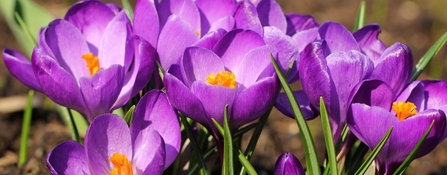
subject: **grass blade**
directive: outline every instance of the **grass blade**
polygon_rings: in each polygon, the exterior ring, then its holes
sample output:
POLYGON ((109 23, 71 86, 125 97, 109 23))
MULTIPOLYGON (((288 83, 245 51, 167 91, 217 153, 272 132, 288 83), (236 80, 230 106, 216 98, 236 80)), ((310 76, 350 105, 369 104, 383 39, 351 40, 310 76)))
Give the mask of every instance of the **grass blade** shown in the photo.
POLYGON ((181 122, 185 129, 186 133, 188 137, 191 141, 194 152, 196 152, 196 155, 198 155, 199 161, 199 163, 203 171, 200 172, 203 172, 205 174, 209 173, 208 172, 203 156, 200 150, 199 144, 196 138, 193 133, 193 131, 186 118, 183 114, 180 114, 181 120, 181 122))
POLYGON ((354 32, 361 28, 365 25, 366 17, 366 5, 365 1, 361 1, 359 7, 357 14, 356 20, 354 26, 353 32, 354 30, 354 32))
POLYGON ((242 152, 242 151, 235 146, 234 148, 238 153, 238 158, 240 163, 242 164, 244 172, 246 171, 249 175, 257 175, 257 172, 256 171, 249 161, 242 152))
POLYGON ((360 175, 366 174, 365 173, 369 167, 383 147, 388 140, 392 132, 393 128, 394 127, 391 127, 382 139, 378 144, 372 151, 370 155, 369 155, 365 161, 356 172, 355 174, 357 175, 361 174, 360 175))
POLYGON ((129 2, 128 0, 122 0, 123 7, 127 15, 131 22, 132 20, 133 22, 133 17, 134 13, 132 7, 129 2))
POLYGON ((422 57, 416 65, 413 71, 410 81, 411 82, 417 79, 422 72, 435 55, 436 55, 447 40, 447 32, 443 34, 435 43, 422 57))
POLYGON ((231 133, 229 128, 228 117, 228 105, 225 106, 224 117, 224 124, 223 128, 224 132, 223 131, 224 145, 224 153, 222 169, 222 174, 225 175, 233 175, 234 173, 233 153, 233 142, 231 133))
POLYGON ((129 127, 130 125, 131 124, 135 109, 135 105, 132 105, 132 106, 127 112, 124 117, 125 120, 129 127))
POLYGON ((30 129, 33 105, 32 102, 34 94, 34 91, 32 90, 31 89, 28 93, 27 102, 23 117, 23 120, 21 134, 20 150, 19 154, 18 167, 22 167, 26 162, 27 161, 28 141, 30 129))
POLYGON ((300 131, 300 135, 302 139, 304 147, 304 150, 306 157, 307 173, 313 175, 320 175, 320 168, 318 162, 317 152, 316 151, 314 142, 308 126, 306 122, 296 99, 290 87, 280 69, 274 57, 271 54, 270 56, 273 64, 277 75, 285 92, 287 96, 296 120, 298 126, 300 131))
POLYGON ((337 165, 336 152, 333 139, 331 127, 329 121, 328 115, 325 104, 323 98, 324 97, 320 97, 320 115, 323 127, 323 131, 325 140, 326 148, 328 156, 328 162, 329 162, 328 166, 325 171, 324 174, 331 173, 331 175, 337 175, 338 173, 337 165))

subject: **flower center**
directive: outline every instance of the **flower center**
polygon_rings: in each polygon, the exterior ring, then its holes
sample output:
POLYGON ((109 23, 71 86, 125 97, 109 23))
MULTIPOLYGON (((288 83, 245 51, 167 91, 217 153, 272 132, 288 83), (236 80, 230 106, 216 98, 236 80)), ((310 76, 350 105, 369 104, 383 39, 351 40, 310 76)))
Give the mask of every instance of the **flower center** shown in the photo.
POLYGON ((235 89, 236 87, 236 78, 234 74, 230 72, 226 71, 221 71, 216 74, 212 73, 208 76, 206 80, 209 84, 214 85, 218 85, 227 87, 235 89))
POLYGON ((127 158, 124 154, 119 153, 115 152, 109 159, 109 160, 115 167, 110 171, 110 175, 132 175, 134 174, 132 170, 132 164, 127 158))
POLYGON ((87 65, 87 67, 90 71, 90 76, 92 76, 97 72, 100 70, 100 66, 98 57, 93 55, 91 52, 82 55, 82 59, 84 59, 86 61, 87 65))
POLYGON ((397 102, 393 102, 392 107, 396 114, 396 116, 401 122, 407 118, 416 114, 417 114, 416 104, 409 102, 405 102, 399 101, 397 102))
POLYGON ((196 30, 195 31, 196 36, 200 37, 200 32, 196 30))

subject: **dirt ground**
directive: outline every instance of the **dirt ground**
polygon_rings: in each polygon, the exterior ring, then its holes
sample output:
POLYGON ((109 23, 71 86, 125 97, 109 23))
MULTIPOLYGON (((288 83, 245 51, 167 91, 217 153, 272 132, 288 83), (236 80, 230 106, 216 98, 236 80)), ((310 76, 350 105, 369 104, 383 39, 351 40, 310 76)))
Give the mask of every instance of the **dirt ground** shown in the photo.
MULTIPOLYGON (((30 134, 28 155, 30 159, 23 168, 17 168, 18 153, 20 141, 20 131, 26 95, 29 89, 13 77, 8 71, 2 61, 0 61, 0 174, 49 174, 45 164, 46 154, 62 141, 70 139, 69 131, 63 124, 57 113, 46 106, 43 94, 37 94, 33 114, 32 125, 30 134)), ((378 23, 383 27, 380 37, 388 46, 396 42, 406 43, 411 49, 415 60, 419 59, 428 49, 447 29, 447 0, 416 0, 412 1, 396 0, 392 1, 384 0, 367 0, 367 23, 378 23)), ((277 157, 284 152, 292 152, 304 163, 304 153, 295 121, 274 110, 268 121, 259 141, 252 161, 255 166, 260 168, 260 174, 271 174, 277 157)), ((350 30, 353 26, 359 2, 355 0, 278 0, 285 12, 293 12, 314 15, 320 23, 328 20, 337 21, 343 24, 350 30)), ((442 175, 447 174, 447 141, 444 141, 429 155, 413 161, 406 174, 434 174, 442 175)), ((421 78, 426 79, 446 79, 446 61, 447 51, 444 47, 434 59, 421 78)), ((56 17, 62 17, 69 6, 75 0, 34 0, 46 8, 56 17)), ((14 38, 4 19, 0 13, 0 50, 6 47, 19 50, 20 47, 14 38)), ((320 161, 324 158, 324 142, 318 119, 310 122, 311 127, 319 154, 320 161)), ((241 144, 247 145, 248 135, 241 144)), ((120 3, 120 0, 107 0, 111 2, 120 3)))

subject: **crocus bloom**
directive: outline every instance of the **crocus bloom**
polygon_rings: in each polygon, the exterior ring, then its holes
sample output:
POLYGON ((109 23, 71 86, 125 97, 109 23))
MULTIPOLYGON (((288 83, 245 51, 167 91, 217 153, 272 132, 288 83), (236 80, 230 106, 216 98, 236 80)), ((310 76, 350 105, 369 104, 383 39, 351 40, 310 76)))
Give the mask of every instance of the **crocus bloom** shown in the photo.
POLYGON ((67 141, 60 144, 53 149, 47 156, 47 165, 52 174, 111 174, 128 175, 133 174, 137 175, 141 174, 160 175, 175 159, 179 151, 181 139, 180 128, 178 118, 163 92, 155 90, 147 93, 141 100, 136 109, 131 123, 129 128, 124 119, 114 114, 103 114, 95 118, 89 127, 86 134, 84 147, 74 141, 67 141))
POLYGON ((376 158, 376 165, 378 174, 392 174, 400 165, 414 148, 419 140, 427 130, 434 120, 433 128, 417 153, 415 157, 416 158, 426 155, 431 151, 442 141, 445 130, 446 121, 445 114, 442 110, 434 109, 430 109, 427 103, 431 101, 431 105, 444 96, 444 94, 438 97, 435 95, 440 95, 435 89, 431 89, 429 93, 425 90, 423 82, 414 82, 406 87, 400 94, 396 94, 390 86, 382 81, 378 80, 366 80, 354 88, 351 109, 352 113, 348 117, 348 125, 351 131, 360 140, 372 149, 378 144, 390 127, 394 127, 389 139, 376 158))
POLYGON ((99 1, 82 1, 73 5, 68 11, 64 19, 56 19, 41 31, 38 42, 38 46, 33 51, 31 62, 18 52, 6 48, 3 53, 5 63, 12 74, 26 85, 45 94, 56 103, 76 110, 82 114, 91 122, 96 115, 107 113, 123 105, 146 85, 155 67, 154 60, 156 53, 152 46, 138 37, 131 37, 131 24, 123 10, 116 14, 109 6, 99 1))
POLYGON ((179 65, 173 65, 165 74, 164 81, 165 79, 166 92, 173 106, 184 114, 211 129, 216 137, 218 132, 215 128, 211 118, 213 118, 223 125, 224 109, 225 105, 228 104, 228 117, 231 129, 233 130, 260 117, 271 106, 273 101, 276 96, 279 86, 274 70, 272 66, 269 54, 277 55, 275 47, 265 44, 261 36, 254 31, 237 29, 226 33, 216 42, 212 39, 202 42, 203 46, 209 46, 208 48, 195 46, 186 49, 179 65))
POLYGON ((277 160, 275 166, 275 175, 305 175, 305 172, 300 162, 292 153, 288 152, 281 155, 280 156, 277 160))

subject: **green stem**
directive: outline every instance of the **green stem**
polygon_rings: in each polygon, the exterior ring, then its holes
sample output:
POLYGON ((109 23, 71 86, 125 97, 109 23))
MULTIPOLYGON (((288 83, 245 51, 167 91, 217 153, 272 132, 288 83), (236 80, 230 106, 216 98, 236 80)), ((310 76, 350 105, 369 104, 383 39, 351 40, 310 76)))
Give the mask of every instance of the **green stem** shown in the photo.
POLYGON ((32 113, 33 105, 32 107, 32 102, 34 94, 34 92, 35 91, 31 90, 28 92, 27 103, 24 113, 24 117, 22 125, 21 138, 19 156, 18 167, 22 167, 26 162, 27 160, 28 142, 30 129, 32 113))

